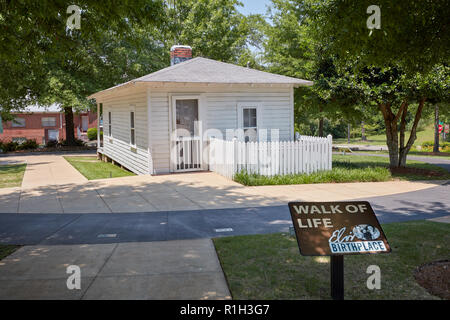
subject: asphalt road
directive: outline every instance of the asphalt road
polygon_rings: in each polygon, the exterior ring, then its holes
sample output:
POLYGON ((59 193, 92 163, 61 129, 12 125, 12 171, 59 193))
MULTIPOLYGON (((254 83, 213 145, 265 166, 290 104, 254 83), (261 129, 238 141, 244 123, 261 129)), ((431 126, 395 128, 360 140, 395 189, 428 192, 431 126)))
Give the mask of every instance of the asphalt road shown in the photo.
MULTIPOLYGON (((61 244, 88 244, 159 241, 218 237, 223 236, 287 232, 292 224, 287 205, 252 208, 157 212, 146 213, 100 214, 96 213, 86 214, 0 214, 0 244, 19 244, 23 245, 40 244, 54 245, 61 244)), ((427 219, 445 216, 450 214, 450 183, 420 191, 368 199, 363 199, 371 203, 381 223, 386 223, 427 219)))

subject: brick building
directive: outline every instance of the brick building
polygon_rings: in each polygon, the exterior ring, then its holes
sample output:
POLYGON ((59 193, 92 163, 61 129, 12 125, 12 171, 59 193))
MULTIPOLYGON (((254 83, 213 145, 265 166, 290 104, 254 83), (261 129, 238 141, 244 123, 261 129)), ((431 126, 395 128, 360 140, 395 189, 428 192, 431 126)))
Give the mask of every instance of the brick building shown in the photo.
MULTIPOLYGON (((44 144, 51 140, 62 140, 66 138, 65 121, 65 116, 63 112, 60 112, 60 109, 56 104, 49 107, 31 106, 24 111, 12 114, 15 116, 14 121, 7 121, 3 122, 3 133, 0 133, 0 141, 4 142, 15 141, 20 142, 26 139, 35 139, 38 144, 44 144)), ((90 112, 85 112, 81 113, 74 113, 74 118, 75 138, 86 140, 86 133, 88 129, 97 127, 97 117, 96 113, 90 112)))

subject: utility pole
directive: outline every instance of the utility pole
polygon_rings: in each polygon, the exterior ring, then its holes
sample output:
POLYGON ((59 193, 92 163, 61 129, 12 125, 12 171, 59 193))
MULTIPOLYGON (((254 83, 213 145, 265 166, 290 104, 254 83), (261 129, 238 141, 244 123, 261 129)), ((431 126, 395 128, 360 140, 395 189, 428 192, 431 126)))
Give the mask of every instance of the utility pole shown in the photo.
POLYGON ((439 151, 439 108, 437 104, 435 107, 435 131, 434 140, 433 151, 434 153, 438 153, 439 151))

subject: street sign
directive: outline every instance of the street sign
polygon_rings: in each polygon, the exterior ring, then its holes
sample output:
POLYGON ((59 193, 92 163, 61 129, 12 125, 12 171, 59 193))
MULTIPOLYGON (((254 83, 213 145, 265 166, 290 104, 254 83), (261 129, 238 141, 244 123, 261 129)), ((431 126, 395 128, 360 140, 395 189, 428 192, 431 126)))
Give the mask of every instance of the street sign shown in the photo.
POLYGON ((290 202, 289 207, 299 248, 301 254, 307 256, 331 256, 330 272, 331 278, 331 295, 334 300, 344 300, 344 255, 353 254, 387 253, 391 251, 390 246, 372 208, 367 201, 354 201, 352 202, 290 202))
POLYGON ((444 129, 444 133, 450 133, 450 125, 449 124, 445 124, 444 129))
POLYGON ((438 127, 439 133, 442 133, 443 129, 443 125, 439 124, 438 127))
POLYGON ((382 229, 369 203, 365 201, 356 201, 352 202, 291 202, 289 205, 291 216, 293 222, 301 255, 312 256, 376 253, 383 253, 390 252, 390 247, 382 229))

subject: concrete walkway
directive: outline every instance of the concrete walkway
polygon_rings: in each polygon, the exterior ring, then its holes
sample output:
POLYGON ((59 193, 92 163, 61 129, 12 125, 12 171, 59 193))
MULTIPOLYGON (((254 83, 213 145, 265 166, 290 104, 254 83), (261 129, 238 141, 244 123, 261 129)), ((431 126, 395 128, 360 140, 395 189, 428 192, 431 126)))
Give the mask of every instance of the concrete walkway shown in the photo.
POLYGON ((202 300, 211 299, 231 299, 230 294, 211 239, 200 240, 110 244, 57 246, 28 246, 20 249, 0 262, 0 299, 98 299, 153 299, 175 300, 182 299, 202 300), (66 272, 67 267, 73 265, 79 266, 81 271, 81 290, 69 290, 66 283, 69 276, 66 272))
POLYGON ((147 175, 89 181, 76 170, 60 155, 30 155, 28 156, 0 157, 0 162, 5 163, 28 162, 21 188, 0 188, 0 213, 106 213, 151 212, 189 210, 236 208, 283 205, 289 201, 300 200, 313 201, 326 199, 330 201, 357 199, 404 193, 431 188, 444 183, 443 181, 414 182, 398 181, 367 183, 319 184, 247 187, 234 182, 214 173, 205 172, 154 176, 147 175))
MULTIPOLYGON (((45 186, 56 185, 62 185, 76 183, 84 183, 88 181, 84 176, 64 159, 62 155, 48 154, 42 154, 22 155, 2 157, 0 159, 0 164, 23 163, 27 163, 27 165, 22 183, 22 188, 27 189, 45 186)), ((65 156, 81 155, 68 153, 63 155, 65 156)))

